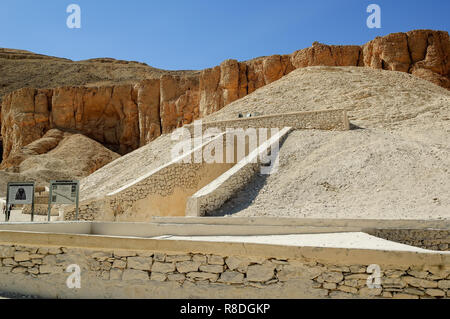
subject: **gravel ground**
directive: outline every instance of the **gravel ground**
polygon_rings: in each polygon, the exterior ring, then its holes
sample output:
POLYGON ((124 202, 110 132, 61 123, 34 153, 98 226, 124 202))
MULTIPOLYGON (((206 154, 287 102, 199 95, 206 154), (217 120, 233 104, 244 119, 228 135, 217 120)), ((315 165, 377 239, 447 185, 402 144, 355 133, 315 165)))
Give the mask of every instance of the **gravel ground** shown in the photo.
MULTIPOLYGON (((22 210, 12 210, 10 218, 10 222, 30 222, 31 220, 31 215, 29 214, 22 214, 22 210)), ((34 221, 37 222, 46 222, 48 218, 47 216, 39 215, 34 215, 34 221)), ((6 215, 1 212, 0 213, 0 222, 4 222, 5 220, 5 216, 6 215)), ((55 217, 52 217, 52 220, 55 220, 55 217)))
POLYGON ((450 218, 450 145, 448 132, 446 144, 425 144, 418 138, 414 139, 399 132, 387 132, 378 128, 345 132, 295 131, 287 138, 280 151, 280 166, 278 171, 271 175, 257 175, 249 184, 222 207, 210 215, 257 216, 307 217, 310 218, 346 218, 429 219, 450 218))

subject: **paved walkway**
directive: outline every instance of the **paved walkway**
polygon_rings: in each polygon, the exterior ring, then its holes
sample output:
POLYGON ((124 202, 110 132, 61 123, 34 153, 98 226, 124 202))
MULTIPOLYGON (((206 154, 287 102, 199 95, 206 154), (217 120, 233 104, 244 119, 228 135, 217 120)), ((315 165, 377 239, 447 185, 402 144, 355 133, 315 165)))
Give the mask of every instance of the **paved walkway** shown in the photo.
MULTIPOLYGON (((283 235, 246 236, 165 236, 153 237, 157 239, 180 240, 197 241, 226 242, 236 242, 262 244, 290 246, 322 247, 333 248, 367 249, 376 250, 384 250, 407 251, 437 253, 437 252, 403 244, 386 240, 361 232, 350 232, 346 233, 305 234, 283 235)), ((449 254, 450 252, 442 252, 449 254)))

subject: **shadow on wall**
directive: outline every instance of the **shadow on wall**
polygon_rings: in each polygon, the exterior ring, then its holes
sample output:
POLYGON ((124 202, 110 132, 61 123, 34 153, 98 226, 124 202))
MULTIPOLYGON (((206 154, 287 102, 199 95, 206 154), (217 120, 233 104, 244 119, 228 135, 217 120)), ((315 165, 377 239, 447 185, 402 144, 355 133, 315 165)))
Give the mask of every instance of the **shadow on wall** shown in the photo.
MULTIPOLYGON (((230 198, 219 208, 213 211, 206 213, 205 217, 216 217, 223 216, 232 215, 241 211, 247 208, 251 205, 258 195, 262 188, 266 185, 268 176, 270 175, 257 173, 252 178, 247 185, 242 188, 238 191, 230 198)), ((287 138, 281 138, 279 148, 281 149, 283 145, 287 138)))
POLYGON ((365 128, 358 126, 350 122, 349 125, 350 130, 356 130, 365 129, 365 128))
POLYGON ((263 175, 258 173, 251 179, 249 183, 245 188, 240 190, 223 204, 220 208, 206 214, 205 217, 215 217, 231 215, 235 214, 249 207, 256 198, 261 190, 267 182, 268 175, 263 175))

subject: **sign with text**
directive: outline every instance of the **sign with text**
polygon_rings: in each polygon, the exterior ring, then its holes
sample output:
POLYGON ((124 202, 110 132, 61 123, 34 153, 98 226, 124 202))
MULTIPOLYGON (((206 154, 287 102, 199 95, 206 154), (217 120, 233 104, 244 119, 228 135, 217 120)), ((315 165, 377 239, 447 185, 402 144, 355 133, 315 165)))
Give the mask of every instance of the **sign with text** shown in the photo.
POLYGON ((51 188, 52 192, 51 201, 52 204, 70 204, 75 205, 76 203, 78 192, 78 182, 69 181, 65 182, 55 182, 51 184, 51 188))
POLYGON ((79 181, 70 180, 68 181, 51 181, 50 186, 49 200, 48 211, 48 219, 50 222, 51 214, 51 206, 54 204, 61 204, 76 205, 76 219, 78 219, 79 190, 79 181))

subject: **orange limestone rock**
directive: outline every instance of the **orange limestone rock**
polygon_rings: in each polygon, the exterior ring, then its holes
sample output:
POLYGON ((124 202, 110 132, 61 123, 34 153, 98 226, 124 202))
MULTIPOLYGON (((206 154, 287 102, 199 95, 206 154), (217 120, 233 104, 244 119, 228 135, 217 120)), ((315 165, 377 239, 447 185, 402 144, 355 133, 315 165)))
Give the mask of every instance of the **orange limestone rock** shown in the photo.
POLYGON ((387 70, 406 72, 432 82, 450 90, 450 43, 448 31, 416 30, 405 33, 396 33, 377 38, 362 46, 346 46, 326 45, 315 42, 312 47, 297 51, 289 55, 277 55, 240 62, 233 60, 226 60, 219 66, 196 72, 173 74, 164 74, 156 78, 144 80, 137 83, 95 87, 65 87, 53 89, 39 89, 26 88, 15 91, 5 96, 1 108, 0 120, 3 143, 3 161, 23 147, 44 136, 47 131, 54 128, 88 136, 112 150, 121 154, 125 154, 150 142, 163 133, 168 133, 175 129, 219 110, 225 106, 286 75, 295 69, 311 66, 361 66, 387 70))

